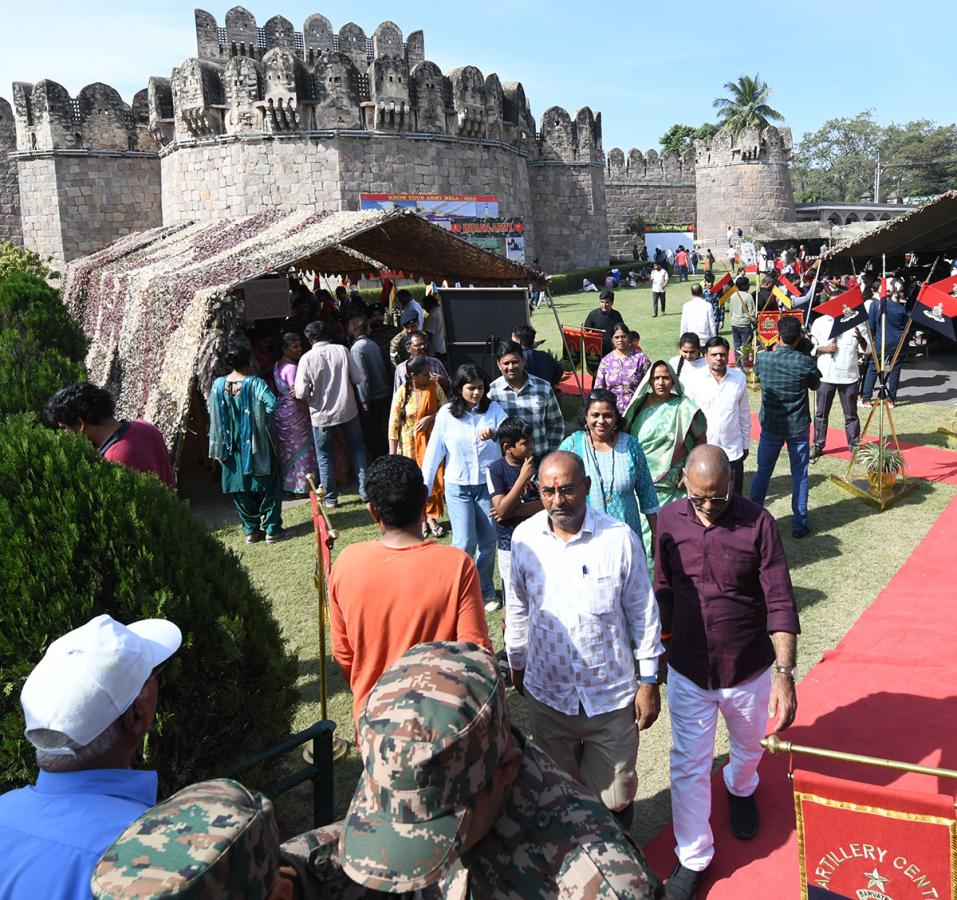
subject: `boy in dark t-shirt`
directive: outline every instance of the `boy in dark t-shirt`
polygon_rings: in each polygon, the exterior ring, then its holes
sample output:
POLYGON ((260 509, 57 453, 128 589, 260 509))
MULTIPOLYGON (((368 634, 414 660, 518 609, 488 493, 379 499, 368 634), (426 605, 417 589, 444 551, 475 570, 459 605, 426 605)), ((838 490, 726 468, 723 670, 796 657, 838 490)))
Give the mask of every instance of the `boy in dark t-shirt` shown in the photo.
POLYGON ((492 505, 492 516, 496 523, 497 539, 497 557, 502 586, 503 600, 508 594, 511 537, 514 530, 520 522, 543 509, 539 494, 531 439, 532 429, 524 419, 513 416, 505 419, 497 428, 497 437, 504 456, 490 465, 487 471, 487 483, 492 505))

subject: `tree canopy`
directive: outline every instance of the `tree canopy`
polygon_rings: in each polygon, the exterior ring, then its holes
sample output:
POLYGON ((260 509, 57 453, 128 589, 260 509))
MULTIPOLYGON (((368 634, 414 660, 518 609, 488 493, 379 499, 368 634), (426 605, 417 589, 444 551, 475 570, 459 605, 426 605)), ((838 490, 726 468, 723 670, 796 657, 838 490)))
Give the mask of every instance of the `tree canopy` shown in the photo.
POLYGON ((719 126, 713 123, 704 123, 696 128, 692 126, 678 123, 672 126, 658 139, 663 152, 674 152, 680 156, 693 146, 695 139, 709 140, 718 132, 719 126))
POLYGON ((745 128, 751 127, 760 129, 774 122, 783 121, 783 115, 766 103, 772 90, 756 73, 754 76, 745 75, 732 82, 728 82, 723 86, 730 96, 716 98, 712 104, 718 111, 718 117, 721 127, 726 128, 736 137, 745 128))
POLYGON ((851 201, 874 200, 875 173, 879 164, 881 170, 879 200, 921 198, 934 195, 957 185, 957 125, 940 126, 927 119, 881 126, 876 120, 872 109, 853 116, 828 119, 818 130, 805 135, 794 154, 792 172, 798 202, 851 201))

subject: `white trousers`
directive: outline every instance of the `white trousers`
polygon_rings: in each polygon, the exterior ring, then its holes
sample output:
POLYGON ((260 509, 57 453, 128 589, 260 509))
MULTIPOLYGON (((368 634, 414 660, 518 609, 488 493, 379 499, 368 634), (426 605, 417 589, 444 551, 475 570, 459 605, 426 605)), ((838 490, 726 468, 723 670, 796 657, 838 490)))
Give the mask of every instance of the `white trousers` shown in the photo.
POLYGON ((730 761, 723 771, 725 784, 731 794, 743 797, 752 795, 758 786, 757 768, 763 752, 759 742, 766 734, 771 676, 770 669, 746 682, 727 689, 704 690, 668 666, 668 701, 672 732, 671 769, 671 793, 676 854, 682 865, 694 871, 703 871, 713 859, 713 834, 709 822, 711 810, 711 772, 718 712, 723 715, 729 732, 730 761))

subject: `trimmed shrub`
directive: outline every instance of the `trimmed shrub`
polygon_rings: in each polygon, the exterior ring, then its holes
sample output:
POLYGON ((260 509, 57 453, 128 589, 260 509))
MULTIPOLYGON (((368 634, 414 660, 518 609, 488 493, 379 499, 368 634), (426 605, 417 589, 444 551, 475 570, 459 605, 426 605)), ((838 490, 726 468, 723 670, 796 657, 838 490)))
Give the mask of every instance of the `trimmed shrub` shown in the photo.
POLYGON ((36 253, 7 241, 0 241, 0 281, 15 273, 20 272, 31 274, 41 279, 59 279, 60 273, 50 270, 46 263, 53 259, 49 255, 45 260, 36 253))
POLYGON ((17 271, 0 281, 0 416, 23 411, 39 412, 52 394, 64 385, 85 379, 84 359, 86 346, 83 334, 64 306, 57 291, 33 274, 17 271))
POLYGON ((0 422, 0 605, 0 792, 24 784, 35 776, 34 752, 24 738, 19 696, 23 682, 52 640, 103 612, 125 623, 148 617, 168 618, 183 630, 184 644, 161 677, 158 715, 140 762, 160 771, 162 794, 190 782, 226 772, 230 766, 290 733, 297 662, 285 652, 277 621, 233 553, 225 549, 158 479, 100 460, 83 437, 38 426, 32 416, 17 414, 0 422))

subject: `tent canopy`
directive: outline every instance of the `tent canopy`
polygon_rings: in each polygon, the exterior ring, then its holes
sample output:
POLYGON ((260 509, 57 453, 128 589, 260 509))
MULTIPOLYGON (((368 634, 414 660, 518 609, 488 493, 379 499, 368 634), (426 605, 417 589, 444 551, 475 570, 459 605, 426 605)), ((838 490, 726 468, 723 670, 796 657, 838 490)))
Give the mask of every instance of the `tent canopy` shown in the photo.
POLYGON ((220 360, 225 341, 237 334, 243 319, 243 300, 234 288, 263 276, 295 269, 354 277, 377 274, 384 269, 438 281, 448 278, 484 286, 526 285, 530 276, 526 267, 474 246, 408 211, 325 212, 272 210, 243 218, 163 227, 128 235, 100 251, 69 263, 64 283, 64 299, 90 341, 86 365, 92 381, 107 385, 115 395, 120 416, 147 419, 159 427, 176 459, 180 451, 194 383, 207 396, 213 377, 221 373, 220 360))
POLYGON ((953 251, 957 246, 957 191, 948 191, 925 203, 908 213, 870 230, 864 234, 840 243, 830 249, 825 258, 829 260, 876 259, 879 263, 881 256, 886 255, 889 269, 897 267, 901 262, 904 253, 911 251, 919 254, 922 262, 932 263, 933 257, 944 251, 953 251))

